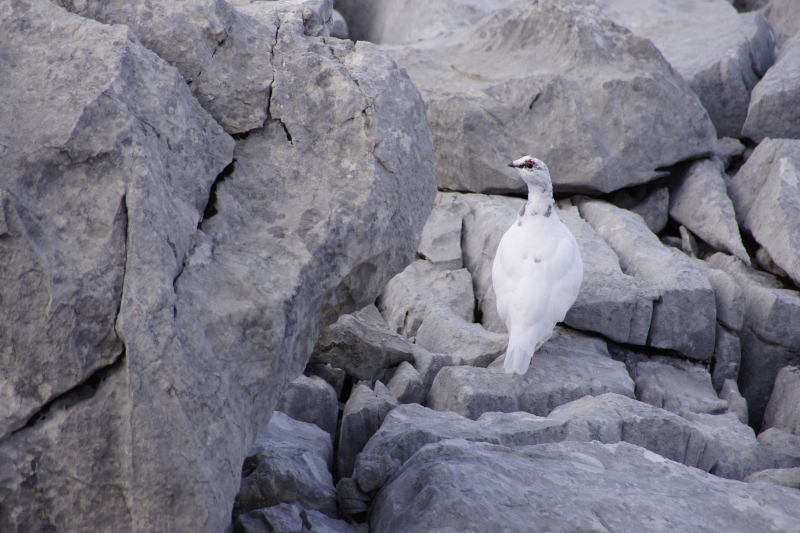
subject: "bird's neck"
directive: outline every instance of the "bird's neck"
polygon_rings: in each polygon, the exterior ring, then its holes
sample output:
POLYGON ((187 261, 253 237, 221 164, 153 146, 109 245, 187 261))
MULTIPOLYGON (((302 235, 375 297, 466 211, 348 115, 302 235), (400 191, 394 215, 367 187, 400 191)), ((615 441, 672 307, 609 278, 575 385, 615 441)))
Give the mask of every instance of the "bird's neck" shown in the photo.
POLYGON ((552 192, 548 190, 544 191, 539 186, 529 186, 528 199, 525 208, 525 213, 530 215, 549 214, 553 212, 554 207, 554 202, 552 192))

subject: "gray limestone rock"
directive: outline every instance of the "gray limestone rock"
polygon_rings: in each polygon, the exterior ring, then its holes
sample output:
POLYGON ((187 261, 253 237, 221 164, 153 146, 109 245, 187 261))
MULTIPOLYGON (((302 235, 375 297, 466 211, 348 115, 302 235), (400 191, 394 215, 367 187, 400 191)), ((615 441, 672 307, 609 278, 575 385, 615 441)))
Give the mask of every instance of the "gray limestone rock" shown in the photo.
POLYGON ((796 489, 800 489, 800 468, 789 468, 785 469, 768 469, 753 473, 747 476, 744 481, 748 483, 764 482, 796 489))
POLYGON ((768 139, 758 145, 752 155, 733 178, 729 189, 739 223, 750 231, 757 242, 766 249, 772 260, 788 274, 796 283, 800 283, 800 234, 796 230, 800 225, 800 140, 768 139))
POLYGON ((336 489, 339 505, 344 516, 366 512, 372 498, 361 490, 354 478, 344 477, 336 484, 336 489))
POLYGON ((519 532, 580 531, 658 532, 703 530, 748 533, 769 528, 777 532, 800 522, 800 494, 789 489, 761 484, 747 484, 719 478, 666 459, 640 447, 624 443, 610 445, 597 442, 565 442, 514 448, 465 441, 459 439, 428 445, 410 459, 378 494, 370 513, 370 530, 389 533, 400 531, 494 531, 499 523, 507 531, 519 532))
POLYGON ((330 28, 330 36, 341 39, 349 39, 349 29, 346 21, 342 15, 335 8, 332 12, 332 20, 330 28))
POLYGON ((791 468, 800 467, 800 437, 787 433, 776 428, 769 428, 758 435, 757 440, 762 446, 765 459, 764 468, 791 468))
POLYGON ((387 454, 371 454, 362 452, 357 455, 353 477, 361 490, 367 493, 379 488, 398 470, 401 465, 387 454))
POLYGON ((282 412, 295 420, 311 423, 328 433, 332 440, 335 435, 338 418, 338 401, 336 392, 333 387, 320 377, 316 376, 309 377, 302 375, 289 383, 277 403, 275 410, 282 412))
POLYGON ((784 289, 782 284, 772 276, 748 267, 733 257, 718 253, 707 259, 711 266, 728 272, 742 288, 745 296, 744 327, 739 335, 741 344, 741 360, 738 382, 741 393, 747 401, 749 422, 756 428, 760 427, 766 406, 771 394, 776 376, 783 366, 800 364, 800 299, 800 295, 795 291, 784 289))
POLYGON ((713 388, 710 375, 706 369, 700 366, 660 357, 636 364, 636 399, 646 403, 679 414, 684 410, 697 413, 718 414, 726 412, 728 408, 728 402, 719 398, 713 388))
MULTIPOLYGON (((42 253, 56 246, 64 231, 79 239, 103 239, 107 209, 119 214, 116 230, 121 240, 107 239, 110 256, 101 269, 114 268, 116 253, 125 257, 121 299, 105 319, 124 342, 125 355, 105 371, 84 376, 20 428, 0 443, 3 460, 1 530, 42 531, 56 522, 65 532, 104 528, 115 531, 220 531, 230 524, 232 503, 239 488, 242 462, 258 433, 267 423, 286 382, 303 370, 320 328, 374 300, 382 286, 414 257, 418 238, 435 197, 431 142, 419 93, 389 57, 370 44, 325 39, 307 34, 302 11, 307 8, 308 23, 321 12, 308 2, 283 11, 272 56, 274 71, 269 103, 271 118, 262 129, 238 138, 232 163, 214 185, 214 180, 231 161, 232 142, 192 96, 179 72, 142 47, 124 27, 106 26, 67 13, 49 2, 21 1, 1 4, 0 31, 4 37, 2 115, 3 189, 28 202, 24 217, 58 214, 44 197, 81 198, 79 223, 43 219, 45 232, 28 225, 42 253), (10 60, 19 74, 6 73, 10 60)), ((3 338, 23 338, 26 321, 2 321, 3 338)), ((63 268, 58 275, 76 287, 92 285, 91 279, 63 268)), ((10 230, 18 209, 5 195, 2 216, 10 230)), ((85 351, 88 364, 108 359, 107 354, 85 351)), ((47 305, 30 305, 39 318, 47 317, 47 305)), ((70 366, 44 360, 39 369, 70 366)), ((27 270, 39 269, 32 257, 27 270)))
POLYGON ((765 2, 762 10, 763 14, 770 24, 775 34, 776 43, 779 48, 784 46, 785 42, 792 37, 800 32, 800 5, 793 0, 770 0, 765 2))
MULTIPOLYGON (((794 36, 783 44, 775 64, 769 69, 753 90, 748 110, 747 118, 742 130, 742 135, 759 142, 768 137, 800 139, 800 37, 794 36)), ((800 21, 800 10, 798 10, 798 21, 800 21)))
POLYGON ((765 411, 764 417, 763 428, 776 428, 800 437, 800 366, 788 366, 781 369, 776 377, 774 387, 765 411))
POLYGON ((343 315, 333 324, 321 332, 315 348, 309 360, 310 363, 324 364, 329 363, 332 367, 342 369, 348 374, 362 380, 371 380, 376 378, 384 368, 392 367, 403 361, 413 361, 412 344, 404 337, 391 330, 384 321, 380 313, 374 305, 370 304, 357 313, 343 315))
POLYGON ((608 192, 649 181, 662 174, 658 169, 715 151, 717 134, 699 100, 651 43, 610 22, 593 3, 544 0, 535 2, 515 1, 468 26, 440 37, 406 45, 384 47, 407 71, 423 94, 436 149, 436 172, 439 189, 490 193, 524 191, 524 184, 507 164, 519 156, 520 151, 534 153, 550 166, 555 190, 608 192), (670 110, 653 114, 652 109, 670 110))
POLYGON ((346 404, 343 415, 338 449, 337 466, 339 477, 351 477, 355 466, 356 456, 364 447, 373 435, 381 426, 386 415, 393 409, 398 406, 398 402, 380 381, 376 381, 374 391, 365 385, 356 386, 346 404))
POLYGON ((581 218, 575 206, 557 211, 562 220, 575 237, 581 252, 584 268, 583 282, 577 298, 565 318, 564 323, 574 328, 597 332, 614 341, 623 343, 641 345, 646 343, 652 317, 653 303, 659 296, 659 291, 650 283, 642 279, 624 274, 616 254, 593 228, 581 218))
MULTIPOLYGON (((741 330, 743 326, 745 303, 745 296, 743 290, 730 275, 721 270, 713 268, 703 268, 704 271, 714 291, 717 314, 717 321, 725 327, 737 332, 741 330)), ((698 262, 701 267, 708 263, 698 262)))
POLYGON ((651 346, 676 350, 690 358, 703 361, 709 359, 713 354, 716 324, 716 314, 714 292, 701 268, 685 255, 663 245, 647 226, 641 216, 616 207, 609 203, 584 197, 576 197, 580 213, 605 240, 616 253, 624 273, 644 279, 654 285, 661 292, 661 299, 653 303, 653 313, 647 343, 651 346))
POLYGON ((722 399, 728 402, 728 413, 732 413, 736 415, 739 421, 743 424, 748 424, 748 419, 747 402, 740 394, 736 381, 732 379, 725 379, 720 389, 719 396, 722 399))
POLYGON ((716 449, 716 460, 709 472, 717 476, 728 479, 742 480, 749 474, 772 465, 771 458, 767 452, 766 448, 759 443, 752 428, 741 422, 734 412, 719 415, 701 414, 685 411, 681 414, 713 442, 712 446, 716 449))
POLYGON ((774 61, 774 39, 769 25, 761 14, 756 13, 740 14, 725 0, 598 0, 598 4, 606 16, 640 36, 650 40, 696 93, 713 122, 719 137, 738 137, 745 120, 751 90, 774 61))
POLYGON ((277 505, 252 511, 236 518, 234 525, 233 533, 354 533, 354 529, 345 521, 331 518, 317 511, 305 509, 296 503, 288 504, 282 503, 277 505))
POLYGON ((440 313, 447 309, 463 320, 471 323, 474 318, 475 297, 472 288, 472 278, 466 268, 453 271, 440 271, 428 261, 418 260, 408 266, 405 270, 394 277, 386 284, 376 303, 389 328, 409 338, 414 337, 429 312, 440 313))
POLYGON ((741 343, 738 335, 728 330, 721 325, 717 325, 716 342, 714 356, 714 366, 712 372, 712 383, 715 390, 719 391, 727 379, 736 382, 738 378, 741 360, 741 343))
POLYGON ((449 309, 440 308, 429 312, 426 316, 417 333, 415 342, 430 352, 447 354, 453 356, 453 364, 485 367, 506 351, 508 343, 508 335, 488 331, 480 324, 465 321, 449 309))
POLYGON ((669 197, 670 202, 669 215, 714 248, 737 257, 747 264, 751 263, 742 243, 737 224, 733 205, 728 195, 724 178, 724 168, 722 162, 716 158, 695 161, 678 177, 669 197))
POLYGON ((414 366, 407 362, 402 362, 395 370, 386 386, 389 391, 397 398, 398 402, 402 404, 409 403, 423 403, 426 393, 423 381, 419 373, 414 366))
POLYGON ((726 169, 730 166, 733 160, 743 155, 745 151, 745 146, 738 139, 730 137, 724 137, 719 139, 718 140, 718 148, 715 155, 722 163, 726 169))
POLYGON ((417 253, 441 270, 457 270, 463 267, 461 246, 462 226, 462 215, 458 211, 458 204, 455 195, 438 193, 433 209, 421 235, 417 253))
POLYGON ((303 20, 305 34, 316 37, 329 35, 332 1, 316 0, 275 4, 260 2, 238 9, 222 0, 201 0, 197 2, 161 2, 154 4, 147 1, 58 0, 56 3, 79 15, 107 24, 123 24, 129 27, 143 45, 177 68, 203 107, 230 133, 241 133, 262 127, 269 116, 271 92, 274 88, 276 69, 274 63, 279 28, 287 18, 303 20))
POLYGON ((453 366, 457 364, 453 356, 446 354, 431 353, 424 349, 415 345, 414 362, 414 367, 420 376, 423 384, 424 396, 426 396, 436 376, 441 369, 446 366, 453 366))
POLYGON ((271 421, 258 436, 242 467, 242 483, 234 505, 233 513, 234 517, 254 510, 279 504, 297 502, 305 508, 318 510, 333 518, 338 518, 337 502, 333 478, 329 470, 333 460, 333 448, 329 434, 312 424, 297 421, 280 412, 275 412, 271 421))
POLYGON ((692 232, 687 229, 684 225, 679 226, 680 240, 680 249, 687 255, 692 258, 698 258, 700 254, 700 250, 698 241, 692 232))
POLYGON ((607 394, 599 396, 588 396, 558 407, 548 416, 548 420, 563 422, 563 440, 591 441, 596 440, 605 443, 614 443, 623 441, 640 446, 662 457, 707 471, 711 469, 718 460, 718 450, 715 438, 680 416, 628 397, 615 394, 607 394))
MULTIPOLYGON (((634 398, 634 385, 623 363, 613 360, 609 354, 606 342, 599 338, 557 326, 551 339, 547 342, 535 353, 528 371, 523 376, 515 375, 510 377, 516 388, 520 410, 540 416, 546 416, 554 409, 559 406, 588 395, 597 396, 607 393, 612 393, 634 398)), ((491 365, 490 370, 502 372, 502 358, 491 365)))
POLYGON ((654 233, 658 233, 663 230, 668 221, 669 214, 670 198, 669 190, 666 186, 654 190, 639 203, 629 210, 642 216, 650 230, 654 233))
POLYGON ((776 264, 765 248, 761 247, 755 253, 756 264, 765 271, 782 278, 788 278, 789 276, 786 271, 776 264))
POLYGON ((427 405, 436 411, 452 411, 471 419, 476 419, 486 412, 510 412, 519 411, 519 400, 512 377, 504 372, 466 366, 455 366, 442 368, 434 380, 427 398, 427 405))

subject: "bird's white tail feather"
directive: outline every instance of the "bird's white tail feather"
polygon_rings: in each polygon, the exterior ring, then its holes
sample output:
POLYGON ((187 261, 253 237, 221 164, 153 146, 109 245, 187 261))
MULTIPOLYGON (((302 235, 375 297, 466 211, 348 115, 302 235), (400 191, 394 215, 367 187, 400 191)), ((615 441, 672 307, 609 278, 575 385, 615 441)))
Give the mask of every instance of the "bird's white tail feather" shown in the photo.
POLYGON ((549 334, 543 340, 538 340, 540 336, 538 328, 530 328, 521 335, 510 337, 509 342, 504 361, 504 370, 508 373, 512 373, 525 374, 529 368, 530 362, 536 350, 550 338, 549 334))

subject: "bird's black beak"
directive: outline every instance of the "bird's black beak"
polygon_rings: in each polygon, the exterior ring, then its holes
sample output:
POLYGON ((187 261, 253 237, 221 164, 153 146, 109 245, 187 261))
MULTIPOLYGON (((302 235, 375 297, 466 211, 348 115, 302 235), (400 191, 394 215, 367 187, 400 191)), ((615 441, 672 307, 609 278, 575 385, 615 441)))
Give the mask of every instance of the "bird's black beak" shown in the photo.
POLYGON ((518 166, 519 165, 515 165, 514 162, 508 164, 508 167, 517 168, 518 166))

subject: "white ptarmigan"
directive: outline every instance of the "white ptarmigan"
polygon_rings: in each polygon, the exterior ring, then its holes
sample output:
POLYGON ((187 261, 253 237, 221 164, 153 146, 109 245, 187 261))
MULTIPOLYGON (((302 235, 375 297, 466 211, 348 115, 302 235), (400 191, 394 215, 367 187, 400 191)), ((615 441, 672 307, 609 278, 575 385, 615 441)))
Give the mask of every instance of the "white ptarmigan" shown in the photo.
POLYGON ((540 160, 527 155, 508 165, 518 169, 519 174, 528 187, 528 201, 520 211, 516 220, 503 236, 497 249, 492 270, 492 279, 499 317, 505 321, 509 334, 509 342, 505 357, 504 368, 506 372, 524 374, 528 370, 533 353, 549 339, 556 324, 562 320, 576 299, 583 277, 583 266, 579 249, 574 237, 558 216, 554 205, 552 184, 548 167, 540 160))

